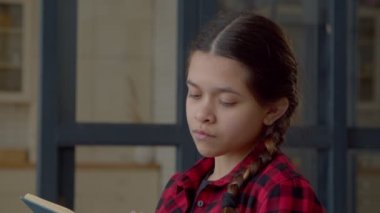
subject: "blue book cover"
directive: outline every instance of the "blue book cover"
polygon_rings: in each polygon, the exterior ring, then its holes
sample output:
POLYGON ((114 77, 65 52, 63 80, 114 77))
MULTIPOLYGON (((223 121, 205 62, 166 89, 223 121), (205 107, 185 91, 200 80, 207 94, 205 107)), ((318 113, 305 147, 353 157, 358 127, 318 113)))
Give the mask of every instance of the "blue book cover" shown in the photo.
POLYGON ((20 198, 33 212, 34 213, 74 213, 73 211, 67 208, 54 203, 47 200, 41 198, 35 195, 28 193, 20 198))

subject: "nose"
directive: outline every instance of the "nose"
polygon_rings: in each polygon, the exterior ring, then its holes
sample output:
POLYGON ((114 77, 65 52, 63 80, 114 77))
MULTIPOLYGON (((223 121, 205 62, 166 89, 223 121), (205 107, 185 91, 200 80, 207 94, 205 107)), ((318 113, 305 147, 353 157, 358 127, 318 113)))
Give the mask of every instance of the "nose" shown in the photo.
POLYGON ((195 112, 195 119, 202 123, 213 123, 216 121, 216 117, 213 110, 211 105, 207 103, 203 104, 199 104, 201 105, 198 107, 196 114, 195 112))

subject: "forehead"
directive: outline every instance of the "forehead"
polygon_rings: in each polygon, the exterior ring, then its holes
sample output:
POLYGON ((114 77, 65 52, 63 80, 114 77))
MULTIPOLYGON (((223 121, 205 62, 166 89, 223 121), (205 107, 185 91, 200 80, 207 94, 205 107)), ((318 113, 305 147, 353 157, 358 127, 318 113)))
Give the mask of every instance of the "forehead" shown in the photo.
POLYGON ((188 75, 188 79, 198 84, 217 84, 214 86, 225 86, 242 87, 246 87, 246 83, 249 75, 249 71, 244 65, 237 61, 229 58, 199 51, 195 51, 192 55, 189 62, 188 75))

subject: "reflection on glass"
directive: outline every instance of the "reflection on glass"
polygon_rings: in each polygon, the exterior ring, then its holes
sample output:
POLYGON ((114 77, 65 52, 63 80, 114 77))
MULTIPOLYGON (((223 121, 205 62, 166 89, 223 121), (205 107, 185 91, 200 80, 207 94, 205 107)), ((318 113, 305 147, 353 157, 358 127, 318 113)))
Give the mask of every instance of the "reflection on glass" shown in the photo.
POLYGON ((380 196, 380 153, 371 151, 361 151, 356 153, 357 154, 356 173, 356 193, 357 213, 376 212, 380 207, 380 203, 377 201, 380 196))
POLYGON ((358 10, 357 35, 357 49, 358 47, 357 56, 357 83, 358 81, 357 94, 358 94, 356 107, 357 107, 356 121, 358 126, 375 127, 380 127, 380 60, 378 60, 380 57, 380 5, 378 1, 372 1, 360 1, 360 3, 358 10))
POLYGON ((359 65, 360 69, 359 78, 359 98, 360 102, 369 102, 374 101, 374 77, 373 79, 374 73, 374 50, 372 46, 374 42, 375 30, 375 24, 374 20, 369 17, 363 17, 359 19, 359 26, 358 24, 359 29, 358 33, 359 41, 358 45, 360 54, 359 65))
POLYGON ((164 184, 175 171, 175 147, 158 147, 114 146, 94 146, 89 147, 78 147, 76 151, 76 184, 75 195, 76 211, 81 212, 103 213, 106 212, 129 212, 132 210, 137 210, 143 212, 153 212, 157 203, 164 184))
POLYGON ((242 0, 237 0, 233 1, 227 0, 218 0, 217 3, 218 9, 221 11, 241 11, 245 10, 249 8, 253 8, 252 9, 256 7, 258 2, 260 2, 260 1, 242 0))
POLYGON ((21 91, 22 87, 22 72, 21 68, 22 44, 22 9, 21 5, 16 4, 12 4, 0 3, 0 92, 6 92, 21 91))
POLYGON ((78 2, 78 52, 77 75, 78 80, 77 89, 77 120, 81 122, 141 123, 176 123, 176 63, 177 9, 175 0, 165 0, 151 1, 143 0, 121 1, 106 1, 84 0, 78 2))

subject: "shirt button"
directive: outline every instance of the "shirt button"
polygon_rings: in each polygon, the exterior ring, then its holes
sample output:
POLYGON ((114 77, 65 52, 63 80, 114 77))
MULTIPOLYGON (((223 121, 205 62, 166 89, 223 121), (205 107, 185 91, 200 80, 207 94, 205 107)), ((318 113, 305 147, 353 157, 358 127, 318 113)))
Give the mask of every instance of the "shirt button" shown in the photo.
POLYGON ((199 207, 203 207, 204 206, 204 202, 201 200, 200 199, 197 203, 198 208, 199 207))

